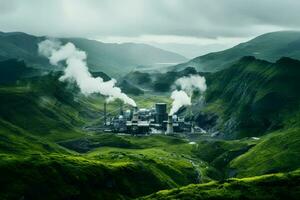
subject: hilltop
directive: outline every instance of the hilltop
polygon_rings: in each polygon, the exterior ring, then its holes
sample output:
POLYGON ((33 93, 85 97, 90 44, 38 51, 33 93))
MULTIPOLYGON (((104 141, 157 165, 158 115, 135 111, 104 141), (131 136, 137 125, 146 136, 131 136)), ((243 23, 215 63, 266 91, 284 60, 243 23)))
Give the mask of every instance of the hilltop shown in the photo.
POLYGON ((218 52, 214 52, 201 56, 195 58, 185 63, 180 64, 169 68, 175 70, 181 70, 187 67, 193 67, 197 70, 203 72, 216 72, 231 66, 235 62, 241 58, 245 56, 254 56, 259 59, 265 60, 270 62, 274 62, 282 57, 288 57, 296 59, 300 59, 300 32, 296 31, 281 31, 277 32, 273 32, 264 34, 257 37, 251 40, 237 45, 229 49, 222 51, 218 52))

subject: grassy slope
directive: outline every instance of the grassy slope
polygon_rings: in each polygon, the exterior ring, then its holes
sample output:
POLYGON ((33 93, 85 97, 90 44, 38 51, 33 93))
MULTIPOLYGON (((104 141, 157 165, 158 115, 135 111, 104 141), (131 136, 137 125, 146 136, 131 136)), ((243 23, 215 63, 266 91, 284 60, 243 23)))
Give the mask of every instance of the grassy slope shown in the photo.
POLYGON ((177 182, 168 177, 166 173, 161 170, 169 170, 161 164, 161 168, 145 161, 136 162, 124 161, 115 162, 111 164, 98 159, 86 158, 82 156, 76 156, 57 154, 51 155, 36 155, 23 157, 5 155, 1 157, 0 167, 1 179, 1 199, 18 199, 23 196, 27 199, 84 199, 110 199, 135 197, 151 193, 161 189, 165 189, 177 186, 177 182))
POLYGON ((238 179, 230 179, 226 181, 222 182, 212 182, 205 184, 191 185, 177 189, 161 191, 157 193, 151 195, 140 199, 149 199, 169 200, 182 199, 186 200, 199 199, 197 200, 206 199, 273 199, 298 199, 300 195, 300 170, 285 174, 281 173, 248 178, 238 179))
POLYGON ((300 138, 299 136, 300 132, 300 128, 291 128, 291 129, 274 132, 263 137, 260 142, 246 153, 233 160, 230 164, 230 168, 235 170, 235 176, 240 177, 246 177, 271 173, 280 172, 285 172, 294 170, 300 167, 300 162, 298 158, 300 151, 300 138))
MULTIPOLYGON (((168 189, 185 185, 192 183, 197 183, 200 181, 198 171, 207 166, 205 163, 199 163, 195 161, 196 165, 191 163, 191 151, 194 147, 182 139, 163 136, 156 136, 143 138, 126 136, 117 136, 113 134, 89 136, 98 146, 94 145, 92 150, 84 154, 80 154, 65 150, 60 152, 48 150, 32 150, 2 153, 0 161, 1 188, 0 195, 1 199, 12 199, 24 197, 26 199, 40 199, 43 195, 43 199, 61 199, 65 198, 78 199, 86 198, 97 199, 109 199, 132 198, 149 194, 162 189, 168 189)), ((33 140, 31 145, 38 147, 37 142, 33 140)))
MULTIPOLYGON (((24 130, 28 131, 32 134, 39 136, 44 135, 49 135, 56 132, 62 132, 67 138, 67 134, 72 132, 76 133, 76 129, 73 128, 83 123, 83 120, 78 116, 78 112, 76 109, 76 105, 67 104, 66 102, 62 102, 58 99, 64 97, 57 97, 44 93, 40 93, 40 91, 29 85, 27 86, 0 88, 0 105, 1 119, 15 125, 24 130)), ((58 94, 56 95, 64 95, 63 91, 59 91, 59 88, 55 88, 52 92, 50 87, 46 91, 50 93, 53 92, 58 94)), ((67 98, 63 101, 68 101, 67 98)))

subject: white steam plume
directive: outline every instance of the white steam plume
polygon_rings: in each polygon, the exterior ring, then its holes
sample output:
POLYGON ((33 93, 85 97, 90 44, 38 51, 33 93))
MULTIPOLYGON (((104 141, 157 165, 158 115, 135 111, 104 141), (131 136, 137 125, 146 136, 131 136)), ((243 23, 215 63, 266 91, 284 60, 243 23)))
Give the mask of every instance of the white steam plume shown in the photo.
POLYGON ((187 105, 191 105, 191 99, 187 94, 186 92, 182 90, 178 91, 179 90, 174 90, 171 95, 171 99, 173 99, 172 106, 172 107, 169 114, 172 115, 178 111, 181 107, 187 105))
POLYGON ((94 93, 99 93, 107 97, 107 100, 110 101, 116 99, 120 99, 125 103, 136 107, 135 101, 122 92, 121 89, 115 86, 117 80, 113 79, 108 81, 104 81, 101 77, 94 78, 88 70, 86 60, 87 56, 85 52, 77 49, 73 43, 68 43, 62 46, 59 42, 50 40, 46 40, 38 44, 40 54, 45 56, 49 59, 50 63, 54 65, 58 65, 62 61, 66 61, 66 67, 64 71, 64 75, 60 77, 60 81, 71 80, 75 81, 83 94, 88 95, 94 93))
POLYGON ((191 75, 189 76, 183 77, 176 80, 175 85, 180 86, 182 90, 186 91, 186 92, 190 93, 194 90, 200 90, 200 92, 204 92, 207 88, 206 83, 206 78, 198 75, 191 75))
POLYGON ((204 77, 197 75, 190 75, 192 76, 183 77, 176 80, 175 84, 176 86, 180 86, 181 90, 176 90, 172 92, 171 97, 173 100, 172 107, 169 114, 172 115, 176 113, 182 106, 186 106, 191 105, 191 98, 192 92, 195 90, 199 90, 202 94, 207 88, 206 81, 205 77, 204 77))

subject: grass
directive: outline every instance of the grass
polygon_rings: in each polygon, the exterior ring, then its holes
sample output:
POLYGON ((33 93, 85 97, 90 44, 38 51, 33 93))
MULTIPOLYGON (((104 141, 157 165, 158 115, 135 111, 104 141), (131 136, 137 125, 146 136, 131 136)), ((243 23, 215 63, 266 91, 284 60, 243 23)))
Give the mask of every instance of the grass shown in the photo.
POLYGON ((285 174, 281 173, 248 178, 238 179, 229 179, 225 181, 221 182, 212 182, 204 184, 200 184, 196 185, 194 184, 184 187, 176 189, 168 190, 161 191, 151 195, 138 199, 148 200, 152 199, 167 200, 174 200, 178 199, 187 200, 199 199, 197 200, 206 199, 248 199, 298 199, 300 195, 300 170, 285 174))
POLYGON ((263 137, 259 143, 254 147, 244 154, 240 156, 233 160, 230 164, 230 168, 235 169, 238 177, 247 177, 256 175, 260 175, 269 173, 282 172, 286 172, 294 170, 300 167, 300 163, 299 159, 297 159, 300 152, 300 141, 299 136, 300 130, 299 128, 290 129, 274 132, 263 137))
POLYGON ((1 199, 18 199, 22 198, 29 199, 81 199, 85 198, 92 199, 114 199, 134 197, 140 195, 150 193, 161 188, 171 188, 170 184, 153 172, 153 169, 147 167, 142 163, 119 162, 118 165, 113 165, 94 160, 76 156, 52 155, 36 155, 25 157, 10 157, 7 159, 2 157, 0 166, 1 180, 1 199))
POLYGON ((106 146, 96 148, 84 154, 80 154, 71 152, 50 153, 40 151, 21 154, 14 154, 2 153, 0 157, 0 174, 1 178, 0 185, 0 199, 13 199, 18 198, 33 199, 71 199, 81 199, 85 198, 92 199, 129 199, 149 194, 162 189, 168 189, 198 182, 197 168, 190 161, 188 155, 184 156, 175 152, 176 147, 163 149, 160 145, 166 145, 175 146, 186 145, 186 141, 175 138, 158 136, 145 138, 145 141, 137 137, 120 136, 117 140, 118 136, 108 135, 99 135, 97 138, 99 142, 103 142, 106 146), (115 143, 107 143, 104 138, 109 136, 120 143, 135 145, 129 148, 127 146, 115 147, 115 143))

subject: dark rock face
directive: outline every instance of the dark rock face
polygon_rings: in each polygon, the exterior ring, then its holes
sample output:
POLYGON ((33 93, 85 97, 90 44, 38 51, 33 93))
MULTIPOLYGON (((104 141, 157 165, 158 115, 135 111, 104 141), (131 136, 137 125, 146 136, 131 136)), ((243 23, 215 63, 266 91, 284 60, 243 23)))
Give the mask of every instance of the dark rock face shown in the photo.
POLYGON ((196 116, 196 121, 197 125, 205 130, 208 130, 212 128, 217 125, 218 116, 215 114, 207 114, 202 112, 200 113, 196 116))

